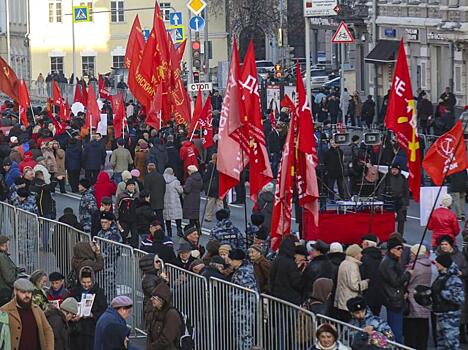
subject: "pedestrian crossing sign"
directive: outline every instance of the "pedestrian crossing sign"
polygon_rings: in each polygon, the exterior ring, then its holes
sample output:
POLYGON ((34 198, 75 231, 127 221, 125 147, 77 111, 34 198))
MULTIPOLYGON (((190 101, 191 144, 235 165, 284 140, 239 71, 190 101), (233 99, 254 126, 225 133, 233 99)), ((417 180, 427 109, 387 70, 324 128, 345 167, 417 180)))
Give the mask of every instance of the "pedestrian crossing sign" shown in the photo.
POLYGON ((73 18, 73 23, 91 22, 90 21, 90 8, 87 6, 74 6, 72 10, 73 18))
POLYGON ((185 40, 186 36, 185 26, 183 25, 179 25, 177 26, 169 26, 167 27, 170 32, 171 32, 174 43, 181 43, 185 40))

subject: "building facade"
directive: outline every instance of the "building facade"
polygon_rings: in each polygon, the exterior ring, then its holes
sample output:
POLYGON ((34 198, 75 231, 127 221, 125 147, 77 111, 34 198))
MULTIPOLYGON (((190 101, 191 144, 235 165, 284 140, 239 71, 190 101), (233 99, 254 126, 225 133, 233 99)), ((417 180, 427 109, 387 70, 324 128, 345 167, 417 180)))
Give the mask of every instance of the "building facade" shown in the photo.
MULTIPOLYGON (((90 0, 86 1, 72 0, 30 0, 31 12, 35 14, 31 18, 31 39, 32 73, 34 80, 41 73, 45 76, 51 72, 62 72, 66 77, 70 77, 73 71, 73 36, 75 43, 75 55, 76 75, 80 77, 97 76, 97 74, 110 72, 112 68, 122 68, 128 39, 135 16, 138 14, 145 35, 149 35, 153 18, 154 0, 90 0), (72 24, 72 5, 88 5, 91 10, 91 21, 86 23, 78 23, 72 24)), ((227 36, 224 10, 217 9, 216 16, 208 12, 209 18, 208 38, 210 42, 211 52, 210 67, 217 66, 219 61, 227 61, 227 36)), ((189 14, 186 5, 186 1, 167 1, 161 0, 159 4, 167 27, 170 26, 170 12, 178 12, 182 13, 182 22, 187 38, 189 38, 189 14)), ((188 62, 191 49, 189 43, 186 48, 184 61, 188 62)), ((202 52, 204 55, 204 34, 202 30, 200 37, 202 44, 202 52)))
POLYGON ((24 79, 29 80, 31 75, 30 66, 29 31, 29 0, 0 0, 0 54, 10 65, 15 71, 18 77, 24 79))
POLYGON ((468 104, 468 0, 377 0, 375 17, 371 11, 368 27, 371 37, 375 34, 377 40, 376 45, 369 45, 372 50, 366 60, 369 64, 369 85, 372 94, 377 84, 378 95, 383 96, 390 87, 398 43, 401 37, 405 42, 413 89, 421 88, 428 92, 433 103, 437 103, 438 97, 449 86, 456 95, 459 107, 468 104))

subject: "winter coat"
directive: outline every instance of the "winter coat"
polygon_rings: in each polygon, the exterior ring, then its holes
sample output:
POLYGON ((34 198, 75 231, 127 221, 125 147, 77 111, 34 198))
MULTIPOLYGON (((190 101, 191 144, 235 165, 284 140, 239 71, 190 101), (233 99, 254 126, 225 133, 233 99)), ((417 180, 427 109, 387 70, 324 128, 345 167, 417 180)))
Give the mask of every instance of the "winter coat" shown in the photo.
POLYGON ((336 283, 338 274, 338 271, 339 267, 346 257, 345 253, 339 252, 335 252, 337 253, 328 253, 327 255, 332 265, 333 269, 333 276, 332 280, 334 281, 334 287, 336 287, 336 283))
POLYGON ((106 152, 105 148, 101 142, 95 141, 90 141, 84 148, 82 155, 82 167, 87 170, 99 170, 105 163, 106 156, 106 152))
POLYGON ((239 268, 235 270, 231 277, 231 283, 232 283, 251 290, 257 291, 258 289, 253 266, 248 260, 244 260, 239 268))
POLYGON ((432 230, 432 238, 431 243, 434 248, 439 244, 437 242, 439 238, 445 235, 449 235, 456 242, 456 237, 460 231, 460 227, 458 223, 456 214, 449 209, 442 207, 438 207, 433 213, 427 225, 427 229, 432 230))
POLYGON ((45 217, 50 216, 50 218, 55 219, 51 214, 55 214, 55 210, 56 210, 54 201, 52 197, 52 193, 54 193, 57 182, 53 180, 50 184, 46 184, 42 179, 36 179, 32 182, 34 183, 30 186, 30 190, 36 194, 38 210, 40 216, 45 217))
POLYGON ((215 227, 213 227, 210 233, 212 239, 218 241, 220 245, 226 244, 230 245, 232 249, 245 249, 246 247, 243 236, 239 229, 235 227, 230 219, 224 219, 216 223, 215 227))
POLYGON ((212 162, 210 162, 207 166, 205 173, 203 177, 204 185, 204 191, 207 196, 213 198, 219 198, 219 173, 217 169, 216 168, 216 164, 212 162))
POLYGON ((93 251, 90 242, 77 242, 73 248, 73 255, 71 263, 72 267, 78 277, 79 272, 83 267, 87 266, 91 267, 95 273, 103 270, 104 266, 104 262, 102 254, 98 254, 93 251))
POLYGON ((54 350, 70 350, 69 331, 69 326, 66 320, 64 313, 60 310, 54 307, 51 307, 45 311, 45 315, 53 331, 54 337, 54 350))
MULTIPOLYGON (((54 336, 53 331, 42 310, 37 305, 32 305, 32 310, 37 326, 37 334, 41 350, 45 350, 54 349, 54 336)), ((0 311, 6 312, 8 315, 12 349, 18 349, 21 340, 22 326, 21 319, 17 307, 15 298, 0 308, 0 311)))
MULTIPOLYGON (((331 348, 326 348, 329 350, 349 350, 350 348, 342 344, 341 342, 337 341, 335 344, 335 346, 331 348)), ((320 350, 324 348, 317 343, 316 343, 308 350, 320 350)))
POLYGON ((451 175, 447 177, 449 184, 448 192, 452 193, 458 193, 467 192, 467 174, 466 170, 463 170, 459 172, 451 175))
MULTIPOLYGON (((429 256, 422 255, 417 258, 413 274, 411 276, 407 288, 408 294, 409 314, 404 317, 411 318, 423 318, 428 319, 430 316, 430 309, 422 306, 415 301, 414 297, 415 289, 418 285, 422 285, 427 287, 431 287, 432 273, 432 264, 429 256)), ((412 270, 413 263, 412 261, 407 268, 412 270)))
POLYGON ((290 238, 285 238, 281 243, 279 249, 279 253, 272 263, 270 271, 270 291, 272 295, 276 297, 298 305, 301 303, 302 295, 301 296, 302 288, 302 273, 298 268, 294 260, 295 246, 294 242, 290 238))
POLYGON ((271 222, 274 203, 274 193, 267 191, 261 191, 258 197, 257 205, 258 211, 264 215, 264 221, 263 226, 266 227, 268 232, 272 231, 271 230, 271 222))
POLYGON ((180 156, 181 161, 182 159, 184 173, 187 174, 187 170, 188 166, 193 165, 195 165, 198 169, 199 165, 198 159, 199 155, 199 153, 197 147, 190 141, 185 141, 182 146, 179 152, 180 156))
POLYGON ((333 280, 334 276, 334 266, 330 261, 327 255, 319 255, 314 258, 307 266, 303 273, 304 297, 312 293, 312 287, 314 282, 319 278, 328 278, 333 280))
POLYGON ((388 308, 396 311, 403 310, 404 304, 404 297, 403 288, 410 278, 410 273, 405 271, 397 259, 388 251, 379 266, 379 269, 382 279, 381 287, 382 291, 384 305, 388 308))
POLYGON ((47 147, 43 147, 42 150, 43 156, 45 159, 45 163, 47 168, 49 172, 55 174, 57 170, 57 165, 56 161, 55 156, 51 148, 47 147))
POLYGON ((103 197, 111 197, 115 194, 117 187, 115 183, 111 181, 109 176, 107 172, 102 171, 98 174, 96 183, 94 186, 94 195, 98 209, 101 205, 101 201, 103 197))
POLYGON ((150 203, 146 201, 138 201, 136 211, 135 209, 137 220, 137 228, 139 233, 147 233, 149 229, 150 223, 157 219, 157 217, 154 212, 154 211, 151 207, 151 203, 150 203))
POLYGON ((15 183, 16 179, 20 177, 21 175, 19 168, 17 163, 13 161, 11 166, 9 170, 6 172, 4 177, 7 187, 9 188, 15 183))
POLYGON ((156 171, 153 171, 145 176, 144 185, 145 190, 149 191, 150 195, 151 205, 154 210, 160 210, 164 209, 164 200, 166 188, 166 182, 163 176, 156 171))
POLYGON ((326 152, 324 161, 326 169, 329 175, 335 178, 339 178, 343 176, 344 168, 343 151, 337 147, 336 149, 332 147, 326 152))
POLYGON ((360 270, 362 280, 363 279, 369 279, 368 289, 364 291, 364 297, 367 303, 371 307, 380 307, 382 304, 382 298, 381 285, 382 281, 379 269, 380 262, 381 262, 383 257, 380 249, 376 247, 370 247, 363 249, 362 254, 360 270))
POLYGON ((82 227, 78 220, 77 216, 74 214, 64 214, 57 220, 60 222, 68 225, 77 229, 81 231, 82 229, 82 227))
POLYGON ((45 291, 35 286, 35 287, 32 293, 32 303, 38 306, 44 311, 46 310, 49 302, 45 291))
POLYGON ((258 287, 259 293, 269 293, 269 280, 271 265, 271 261, 267 260, 264 256, 260 256, 257 260, 253 261, 254 272, 258 287))
POLYGON ((65 168, 65 152, 64 150, 59 148, 60 149, 55 150, 56 170, 55 175, 58 176, 64 176, 66 175, 65 168))
POLYGON ((181 180, 183 176, 182 161, 181 161, 179 152, 173 142, 167 142, 166 144, 166 148, 168 156, 168 160, 167 167, 169 167, 173 169, 176 177, 180 180, 181 180))
POLYGON ((368 288, 368 280, 362 280, 359 270, 361 262, 350 256, 347 256, 340 266, 338 272, 337 287, 335 296, 334 305, 337 309, 348 311, 347 305, 346 304, 349 299, 357 296, 368 288))
POLYGON ((165 145, 159 144, 155 144, 151 149, 149 153, 148 160, 148 162, 152 162, 156 164, 157 171, 158 173, 163 174, 166 167, 168 163, 168 156, 167 151, 165 145))
POLYGON ((183 189, 178 179, 173 175, 168 174, 164 174, 163 176, 166 183, 166 191, 164 197, 164 208, 163 212, 164 220, 173 220, 182 219, 183 214, 182 211, 182 207, 180 197, 183 193, 183 189))
POLYGON ((136 149, 135 152, 135 159, 134 164, 135 168, 139 170, 140 171, 140 175, 139 179, 143 181, 145 177, 146 170, 146 166, 149 152, 148 149, 136 149))
MULTIPOLYGON (((374 341, 370 342, 374 345, 378 345, 379 336, 380 338, 382 335, 389 340, 393 340, 394 336, 392 331, 388 323, 378 316, 374 316, 368 307, 365 314, 364 319, 360 320, 353 318, 349 323, 355 327, 357 327, 361 329, 371 325, 373 329, 373 334, 369 337, 374 341), (377 337, 374 337, 375 332, 379 333, 377 337)), ((380 347, 378 346, 375 348, 380 349, 380 347)))
POLYGON ((118 148, 112 151, 111 160, 110 158, 110 163, 115 172, 121 173, 122 172, 126 170, 128 170, 129 166, 133 164, 133 160, 129 150, 123 147, 118 147, 118 148))
POLYGON ((362 105, 362 116, 361 114, 362 119, 373 118, 375 114, 375 102, 372 100, 366 100, 362 105))
POLYGON ((153 238, 152 245, 143 249, 145 252, 156 255, 165 262, 173 265, 177 265, 177 260, 176 256, 174 252, 173 242, 166 236, 161 237, 153 238))
POLYGON ((85 191, 82 195, 79 205, 79 219, 84 231, 89 233, 91 229, 92 218, 92 214, 98 210, 97 204, 94 195, 92 188, 85 191))
POLYGON ((177 350, 177 344, 180 338, 182 321, 178 311, 172 307, 172 296, 169 287, 164 283, 160 283, 154 290, 155 295, 164 300, 163 308, 159 310, 154 309, 152 318, 149 329, 147 329, 147 350, 177 350))
MULTIPOLYGON (((124 318, 118 314, 117 310, 109 306, 101 316, 97 322, 96 327, 94 343, 94 350, 112 350, 116 348, 110 347, 109 344, 115 338, 115 334, 113 332, 113 325, 120 325, 126 328, 126 322, 124 318)), ((127 328, 128 333, 131 331, 127 328)), ((123 340, 122 345, 123 347, 123 340)))
POLYGON ((65 166, 66 170, 71 171, 75 170, 80 170, 82 165, 81 161, 82 155, 82 148, 80 143, 76 140, 72 139, 69 144, 65 151, 65 166))
POLYGON ((457 309, 465 302, 465 292, 463 283, 459 276, 460 271, 456 264, 452 263, 452 265, 447 269, 443 271, 439 271, 439 274, 431 286, 433 303, 432 307, 434 314, 447 313, 451 311, 442 311, 442 304, 448 305, 452 308, 457 309))
POLYGON ((201 176, 199 172, 195 172, 188 177, 185 184, 183 188, 184 192, 183 215, 183 219, 194 219, 199 220, 200 214, 200 202, 201 192, 203 188, 203 181, 201 176))
POLYGON ((17 278, 17 268, 15 264, 11 258, 10 255, 4 252, 0 252, 0 301, 2 304, 6 301, 10 299, 12 294, 13 288, 13 284, 17 278))

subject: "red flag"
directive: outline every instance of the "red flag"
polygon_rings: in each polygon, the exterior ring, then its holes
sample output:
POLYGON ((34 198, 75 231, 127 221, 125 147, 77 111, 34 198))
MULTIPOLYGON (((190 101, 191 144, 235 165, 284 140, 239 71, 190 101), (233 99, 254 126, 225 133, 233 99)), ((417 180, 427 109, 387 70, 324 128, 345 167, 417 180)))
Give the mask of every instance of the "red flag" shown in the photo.
POLYGON ((314 217, 315 224, 318 225, 319 213, 319 205, 318 203, 319 195, 316 172, 316 167, 318 164, 318 159, 315 140, 315 133, 310 106, 308 101, 303 81, 301 75, 299 64, 296 64, 296 86, 298 102, 296 113, 298 118, 297 127, 298 140, 297 165, 297 190, 300 206, 309 211, 314 217))
POLYGON ((54 79, 52 82, 52 96, 53 104, 57 106, 60 106, 62 102, 62 97, 60 89, 56 81, 54 79))
POLYGON ((250 169, 250 177, 249 181, 250 187, 250 196, 253 201, 256 202, 258 194, 267 183, 271 182, 273 176, 269 160, 262 123, 261 108, 258 81, 258 76, 256 67, 253 40, 251 40, 245 56, 240 84, 248 123, 248 133, 250 149, 249 151, 250 169))
POLYGON ((85 107, 86 103, 84 100, 84 98, 81 87, 79 84, 76 84, 75 86, 74 99, 73 101, 74 103, 79 102, 83 104, 85 107))
POLYGON ((68 101, 66 101, 63 106, 64 108, 63 120, 65 121, 69 121, 71 118, 71 109, 69 105, 68 101))
POLYGON ((200 125, 203 130, 202 141, 202 148, 207 149, 214 146, 213 134, 212 121, 212 106, 211 95, 209 95, 202 110, 199 122, 200 125))
POLYGON ((159 84, 156 89, 156 93, 153 97, 150 107, 147 113, 146 124, 149 125, 157 130, 161 129, 162 120, 161 116, 162 112, 162 86, 163 85, 159 84))
POLYGON ((292 203, 294 180, 294 148, 295 146, 294 133, 296 121, 296 114, 294 110, 292 110, 289 128, 283 151, 278 173, 278 181, 276 185, 275 197, 275 201, 272 214, 271 229, 271 245, 273 251, 277 251, 280 243, 284 236, 289 235, 291 231, 291 221, 292 203))
POLYGON ((81 86, 82 98, 82 102, 84 106, 87 106, 88 100, 88 94, 84 80, 81 81, 81 86))
POLYGON ((420 153, 420 146, 417 131, 417 116, 416 103, 414 99, 403 40, 400 40, 400 46, 391 89, 387 111, 385 118, 385 126, 396 134, 399 145, 406 153, 409 172, 409 187, 415 201, 419 203, 420 193, 421 168, 420 153))
POLYGON ((434 184, 438 186, 442 186, 444 177, 467 169, 468 165, 462 125, 462 122, 459 120, 452 129, 437 139, 432 145, 426 154, 422 165, 431 178, 434 184))
POLYGON ((99 94, 100 98, 108 100, 109 98, 110 100, 111 95, 108 87, 105 86, 105 84, 103 76, 100 73, 98 76, 98 82, 99 94))
POLYGON ((182 61, 183 56, 185 51, 187 40, 185 39, 179 46, 177 49, 178 57, 179 62, 182 61))
POLYGON ((19 88, 20 82, 17 78, 16 74, 13 70, 1 56, 0 59, 0 92, 2 92, 16 101, 19 101, 19 88))
POLYGON ((125 58, 125 65, 129 68, 128 77, 128 85, 130 90, 136 99, 145 106, 147 101, 147 96, 143 89, 140 86, 137 80, 137 69, 140 64, 145 46, 144 36, 143 38, 142 30, 138 15, 137 15, 134 21, 127 45, 127 48, 125 58))
POLYGON ((244 168, 248 163, 248 153, 243 149, 241 137, 242 133, 241 129, 243 128, 242 119, 245 115, 243 112, 243 104, 239 82, 240 68, 237 47, 237 42, 235 37, 231 57, 230 67, 228 75, 228 80, 220 118, 219 129, 218 154, 217 169, 219 173, 219 195, 221 199, 224 198, 228 191, 239 183, 240 179, 240 175, 244 168))
POLYGON ((113 115, 114 115, 113 119, 114 135, 116 139, 120 138, 122 136, 122 132, 126 122, 126 113, 123 95, 122 92, 118 94, 111 97, 113 115))
POLYGON ((48 116, 51 120, 55 128, 55 135, 60 135, 64 133, 66 128, 63 122, 58 121, 55 115, 52 114, 48 116))
POLYGON ((202 93, 200 88, 198 91, 193 113, 191 120, 191 123, 189 132, 192 133, 195 129, 200 128, 199 121, 202 112, 203 106, 203 98, 202 93))
POLYGON ((100 113, 95 93, 93 88, 92 85, 89 85, 88 92, 87 106, 86 115, 85 128, 89 128, 91 126, 92 128, 96 128, 100 121, 100 113))
POLYGON ((274 112, 273 109, 270 109, 269 120, 270 120, 270 124, 272 128, 276 128, 276 117, 274 112))
POLYGON ((29 107, 30 109, 30 99, 25 81, 21 80, 19 83, 18 93, 19 113, 19 117, 21 124, 25 126, 27 129, 29 126, 29 122, 27 116, 27 111, 29 107))

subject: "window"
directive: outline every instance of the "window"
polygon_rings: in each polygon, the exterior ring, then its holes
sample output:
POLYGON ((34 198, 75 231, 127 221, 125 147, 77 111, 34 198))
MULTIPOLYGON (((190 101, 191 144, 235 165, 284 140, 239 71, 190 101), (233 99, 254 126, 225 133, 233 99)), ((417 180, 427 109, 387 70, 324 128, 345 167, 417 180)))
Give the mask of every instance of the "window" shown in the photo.
POLYGON ((49 23, 62 23, 62 0, 49 0, 49 23))
POLYGON ((63 61, 63 57, 52 57, 50 58, 51 66, 51 72, 56 72, 63 73, 63 68, 64 64, 63 61))
POLYGON ((420 64, 421 70, 421 78, 420 87, 423 89, 427 88, 427 84, 426 77, 427 71, 426 73, 427 66, 426 62, 421 62, 421 66, 420 64))
POLYGON ((95 76, 95 57, 93 56, 83 56, 82 59, 82 75, 85 76, 95 76))
POLYGON ((88 6, 90 14, 89 17, 90 17, 90 21, 93 21, 93 3, 92 1, 90 2, 82 2, 81 1, 80 6, 88 6))
POLYGON ((454 91, 457 93, 461 93, 462 91, 462 66, 458 65, 455 65, 454 70, 454 91))
POLYGON ((124 60, 125 56, 113 56, 113 68, 124 68, 124 60))
POLYGON ((169 22, 170 20, 170 14, 172 10, 171 5, 170 3, 160 3, 161 16, 165 22, 169 22))
POLYGON ((111 1, 111 22, 114 23, 119 23, 124 22, 124 1, 111 1))

